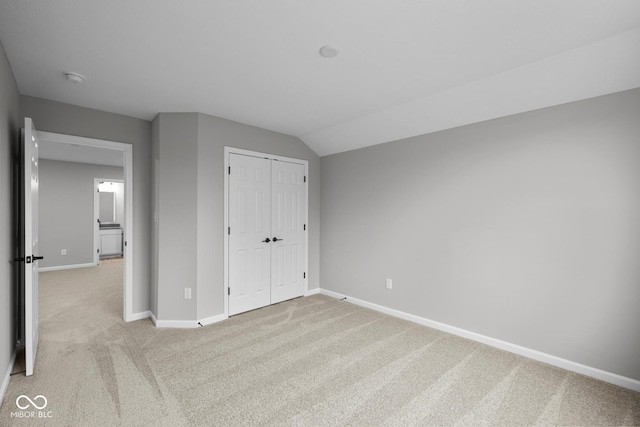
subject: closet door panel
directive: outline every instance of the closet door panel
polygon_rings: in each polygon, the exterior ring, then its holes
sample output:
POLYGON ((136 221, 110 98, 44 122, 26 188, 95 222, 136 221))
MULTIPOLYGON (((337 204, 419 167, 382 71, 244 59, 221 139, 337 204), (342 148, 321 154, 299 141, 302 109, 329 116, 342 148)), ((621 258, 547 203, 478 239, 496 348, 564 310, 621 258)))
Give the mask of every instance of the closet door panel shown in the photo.
POLYGON ((304 224, 306 200, 305 199, 304 165, 280 161, 272 161, 271 227, 273 236, 271 255, 271 303, 275 303, 304 295, 304 257, 305 237, 304 224))
POLYGON ((270 237, 271 185, 271 161, 266 159, 230 154, 229 199, 229 315, 236 314, 271 304, 271 246, 265 240, 270 237))

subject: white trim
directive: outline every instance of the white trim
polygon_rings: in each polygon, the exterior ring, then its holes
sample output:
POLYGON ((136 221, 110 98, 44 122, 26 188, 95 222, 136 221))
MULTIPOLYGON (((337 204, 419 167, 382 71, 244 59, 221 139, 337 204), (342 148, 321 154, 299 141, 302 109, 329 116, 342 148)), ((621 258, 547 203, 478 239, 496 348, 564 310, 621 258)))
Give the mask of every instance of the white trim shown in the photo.
POLYGON ((228 289, 229 285, 229 273, 228 269, 229 261, 229 255, 228 251, 229 241, 229 235, 228 231, 229 223, 228 207, 229 193, 229 176, 228 172, 229 164, 229 155, 231 151, 229 147, 225 146, 224 149, 224 168, 223 166, 224 183, 223 218, 224 216, 223 241, 223 289, 224 315, 228 316, 229 310, 229 293, 228 289))
POLYGON ((96 265, 97 264, 89 263, 83 263, 85 264, 64 265, 39 268, 39 272, 44 272, 61 270, 72 269, 80 268, 95 267, 96 265))
POLYGON ((55 133, 42 131, 38 131, 39 140, 88 146, 121 151, 123 155, 124 180, 125 184, 125 207, 124 238, 125 244, 123 253, 125 264, 123 274, 123 318, 125 322, 131 321, 133 316, 133 284, 134 246, 133 231, 134 227, 133 216, 133 144, 55 133))
POLYGON ((327 296, 339 299, 344 299, 348 302, 393 316, 478 342, 516 354, 584 375, 609 383, 640 392, 640 381, 602 370, 531 349, 456 327, 369 302, 321 288, 320 293, 327 296))
POLYGON ((204 326, 220 322, 225 320, 229 318, 226 314, 222 313, 222 314, 217 315, 206 318, 199 321, 199 323, 203 326, 204 326))
POLYGON ((183 329, 196 328, 200 327, 197 321, 187 320, 156 320, 155 326, 159 328, 179 328, 183 329))
POLYGON ((9 385, 11 375, 14 365, 16 358, 17 352, 15 348, 10 359, 9 365, 5 374, 3 377, 2 383, 0 387, 0 406, 2 405, 5 395, 9 385))
POLYGON ((149 316, 156 327, 161 328, 197 328, 220 322, 229 318, 225 313, 206 318, 198 321, 186 320, 157 320, 153 313, 149 312, 149 316))
POLYGON ((129 322, 133 313, 133 282, 134 248, 135 246, 133 230, 134 227, 133 214, 133 147, 130 143, 124 151, 125 193, 125 217, 124 232, 123 255, 125 261, 124 272, 124 292, 123 316, 125 322, 129 322))
POLYGON ((142 311, 144 312, 133 313, 130 318, 130 321, 135 321, 145 319, 151 317, 152 315, 151 311, 142 311))
POLYGON ((94 177, 94 186, 93 190, 94 206, 94 217, 93 228, 94 232, 93 247, 93 261, 96 266, 99 262, 99 232, 99 194, 98 190, 99 186, 99 179, 94 177))
POLYGON ((319 294, 321 293, 321 289, 319 288, 314 288, 316 289, 307 290, 307 291, 304 296, 306 297, 319 294))
POLYGON ((235 154, 266 158, 300 164, 304 165, 304 173, 307 178, 305 184, 305 215, 306 233, 304 237, 305 252, 304 267, 306 274, 304 281, 304 290, 303 295, 307 295, 308 291, 309 273, 309 183, 309 164, 308 160, 298 159, 266 153, 225 146, 224 149, 224 166, 223 170, 224 178, 224 224, 223 233, 224 239, 223 243, 224 247, 224 264, 223 283, 224 315, 228 317, 229 310, 228 303, 229 299, 228 292, 229 276, 228 265, 229 261, 228 246, 228 235, 229 219, 228 215, 229 185, 229 176, 228 171, 230 154, 235 154))

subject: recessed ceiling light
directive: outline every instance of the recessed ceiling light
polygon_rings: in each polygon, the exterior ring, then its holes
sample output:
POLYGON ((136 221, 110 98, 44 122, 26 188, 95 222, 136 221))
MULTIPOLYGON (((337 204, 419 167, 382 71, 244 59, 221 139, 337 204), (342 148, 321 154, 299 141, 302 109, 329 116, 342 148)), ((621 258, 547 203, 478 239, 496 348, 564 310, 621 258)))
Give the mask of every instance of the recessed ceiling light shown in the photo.
POLYGON ((326 58, 331 58, 337 56, 339 52, 337 48, 333 46, 329 45, 322 46, 319 50, 320 55, 326 58))
POLYGON ((64 75, 67 80, 74 83, 81 83, 85 81, 85 77, 77 73, 73 72, 65 72, 64 75))

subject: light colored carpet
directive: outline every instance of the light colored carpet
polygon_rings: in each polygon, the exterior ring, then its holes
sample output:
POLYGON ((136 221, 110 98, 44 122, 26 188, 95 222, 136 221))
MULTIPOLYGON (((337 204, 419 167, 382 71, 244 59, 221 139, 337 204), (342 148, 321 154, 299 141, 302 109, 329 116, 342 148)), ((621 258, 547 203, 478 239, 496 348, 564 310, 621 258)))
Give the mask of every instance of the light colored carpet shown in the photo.
POLYGON ((0 425, 112 426, 179 425, 233 426, 238 425, 286 425, 309 426, 334 425, 392 426, 431 425, 640 425, 640 394, 428 328, 324 296, 301 298, 229 318, 223 322, 194 330, 156 329, 148 319, 126 324, 122 322, 122 262, 108 262, 94 268, 41 273, 41 337, 35 376, 13 375, 0 412, 0 425), (51 419, 11 419, 17 397, 22 395, 47 397, 51 419))

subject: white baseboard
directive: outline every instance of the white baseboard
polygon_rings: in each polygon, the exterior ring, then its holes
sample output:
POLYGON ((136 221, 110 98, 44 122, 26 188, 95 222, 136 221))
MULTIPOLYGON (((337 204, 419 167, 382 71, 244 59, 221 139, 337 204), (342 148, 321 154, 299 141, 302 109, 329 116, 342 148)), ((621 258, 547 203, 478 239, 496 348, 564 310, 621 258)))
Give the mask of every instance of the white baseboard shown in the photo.
POLYGON ((127 321, 129 322, 148 318, 152 316, 152 315, 151 311, 143 311, 145 312, 133 313, 131 316, 127 321))
POLYGON ((185 329, 190 328, 198 328, 199 326, 196 321, 186 320, 185 321, 181 320, 157 320, 154 322, 156 327, 161 328, 181 328, 185 329))
POLYGON ((348 302, 419 324, 469 339, 478 342, 516 354, 584 375, 632 390, 640 392, 640 381, 602 370, 538 351, 449 325, 379 305, 328 290, 320 289, 321 294, 338 299, 344 299, 348 302))
POLYGON ((11 356, 9 365, 5 374, 3 377, 2 383, 0 387, 0 406, 2 405, 10 380, 11 373, 13 369, 17 353, 17 349, 14 349, 12 356, 11 356))
MULTIPOLYGON (((158 320, 152 312, 148 312, 148 315, 143 317, 150 317, 155 326, 159 328, 195 328, 208 325, 227 320, 229 316, 224 313, 199 320, 200 321, 182 321, 162 320, 158 320)), ((306 292, 304 297, 322 293, 319 287, 306 292)))
POLYGON ((93 263, 84 263, 86 264, 81 264, 67 265, 57 266, 38 268, 39 273, 40 272, 44 272, 60 270, 72 269, 79 268, 94 267, 97 265, 93 263))
POLYGON ((208 325, 222 321, 227 319, 229 317, 224 314, 209 317, 198 321, 184 320, 158 320, 152 312, 150 315, 151 319, 155 326, 159 328, 196 328, 208 325))
POLYGON ((209 317, 201 320, 198 322, 203 326, 204 326, 219 322, 228 319, 228 316, 223 313, 218 315, 209 317))

